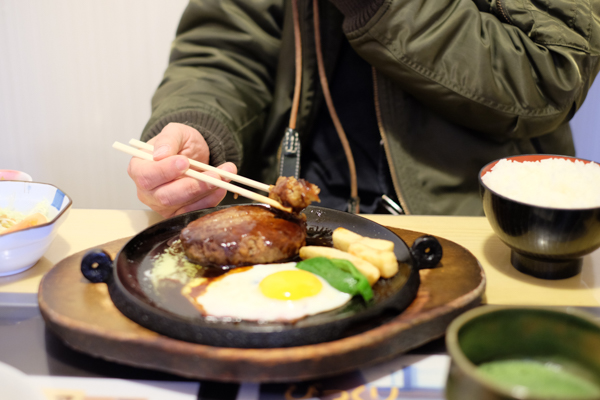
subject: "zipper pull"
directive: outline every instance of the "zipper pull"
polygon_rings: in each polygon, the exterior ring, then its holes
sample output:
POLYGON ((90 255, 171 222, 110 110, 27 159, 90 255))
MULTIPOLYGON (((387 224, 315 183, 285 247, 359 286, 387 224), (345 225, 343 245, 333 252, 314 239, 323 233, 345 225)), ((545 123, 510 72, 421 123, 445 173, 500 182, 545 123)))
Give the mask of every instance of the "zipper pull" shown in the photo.
POLYGON ((348 199, 347 204, 347 212, 351 213, 352 214, 359 214, 360 199, 357 195, 356 197, 352 197, 348 199))
POLYGON ((298 131, 289 127, 285 129, 285 134, 283 139, 280 160, 280 170, 279 172, 280 176, 288 177, 292 176, 298 179, 300 171, 300 157, 301 153, 299 135, 298 131))

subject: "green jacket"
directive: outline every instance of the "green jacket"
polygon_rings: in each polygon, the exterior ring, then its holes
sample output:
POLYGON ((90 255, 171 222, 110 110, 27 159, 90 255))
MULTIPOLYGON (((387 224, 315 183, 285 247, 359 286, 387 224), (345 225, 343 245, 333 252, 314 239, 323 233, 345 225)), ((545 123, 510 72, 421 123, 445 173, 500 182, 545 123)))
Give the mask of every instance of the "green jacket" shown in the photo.
MULTIPOLYGON (((507 156, 526 153, 575 154, 568 122, 581 105, 600 67, 600 2, 591 0, 374 0, 332 0, 338 8, 326 0, 320 0, 321 32, 326 68, 332 69, 341 40, 348 40, 358 54, 372 65, 376 112, 397 195, 407 213, 473 215, 482 214, 478 185, 478 171, 490 161, 507 156)), ((143 141, 155 136, 168 122, 183 122, 195 127, 204 135, 210 147, 212 165, 234 160, 243 175, 271 184, 277 177, 277 153, 289 118, 294 84, 294 44, 291 2, 279 0, 192 0, 183 14, 171 52, 170 64, 152 100, 152 115, 142 135, 143 141)), ((317 71, 312 24, 312 1, 299 0, 303 58, 303 79, 297 130, 303 135, 310 131, 318 109, 324 104, 317 71)))

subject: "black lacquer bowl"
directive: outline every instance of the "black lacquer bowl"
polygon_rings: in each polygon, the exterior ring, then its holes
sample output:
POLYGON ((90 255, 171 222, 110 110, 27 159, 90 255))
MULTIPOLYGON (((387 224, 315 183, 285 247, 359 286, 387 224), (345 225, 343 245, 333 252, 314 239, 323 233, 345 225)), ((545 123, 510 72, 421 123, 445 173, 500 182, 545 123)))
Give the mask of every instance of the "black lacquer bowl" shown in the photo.
POLYGON ((307 317, 293 323, 234 321, 217 320, 203 317, 200 313, 180 292, 182 285, 173 284, 168 292, 161 291, 148 276, 153 267, 153 258, 193 220, 224 207, 219 207, 187 213, 161 222, 150 227, 135 236, 122 248, 113 261, 103 250, 92 250, 82 258, 81 271, 87 279, 95 283, 106 282, 112 302, 126 316, 135 322, 149 329, 167 336, 185 341, 221 347, 248 348, 270 348, 306 345, 334 340, 373 328, 401 313, 415 298, 420 282, 418 269, 434 267, 442 256, 441 246, 434 237, 426 235, 418 238, 410 249, 398 236, 388 229, 366 218, 330 209, 311 206, 303 211, 307 218, 308 237, 315 237, 319 243, 326 243, 335 227, 344 227, 365 236, 391 240, 395 245, 395 253, 399 263, 399 272, 392 278, 379 280, 373 287, 374 299, 366 304, 360 297, 356 296, 347 304, 337 309, 307 317))
MULTIPOLYGON (((582 257, 600 247, 600 207, 581 209, 563 209, 542 207, 524 203, 505 197, 486 186, 482 180, 483 175, 492 169, 499 159, 482 168, 479 175, 480 189, 484 212, 494 231, 504 243, 511 247, 511 263, 519 271, 542 279, 562 279, 574 276, 581 272, 582 264, 582 257)), ((591 161, 562 156, 552 155, 522 155, 506 158, 519 162, 540 160, 550 158, 562 158, 572 160, 579 160, 586 163, 591 161)), ((589 190, 600 190, 600 188, 590 186, 589 190)))

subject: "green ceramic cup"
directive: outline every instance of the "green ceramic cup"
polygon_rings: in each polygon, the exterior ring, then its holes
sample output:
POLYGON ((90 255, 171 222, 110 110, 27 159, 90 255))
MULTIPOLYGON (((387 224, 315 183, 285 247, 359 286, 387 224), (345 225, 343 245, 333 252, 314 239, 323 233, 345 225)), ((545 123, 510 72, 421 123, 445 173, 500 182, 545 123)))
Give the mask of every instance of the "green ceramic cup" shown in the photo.
POLYGON ((558 399, 563 400, 600 399, 600 323, 591 315, 571 308, 482 306, 464 313, 451 323, 446 333, 446 347, 452 359, 446 385, 446 400, 527 400, 558 399))

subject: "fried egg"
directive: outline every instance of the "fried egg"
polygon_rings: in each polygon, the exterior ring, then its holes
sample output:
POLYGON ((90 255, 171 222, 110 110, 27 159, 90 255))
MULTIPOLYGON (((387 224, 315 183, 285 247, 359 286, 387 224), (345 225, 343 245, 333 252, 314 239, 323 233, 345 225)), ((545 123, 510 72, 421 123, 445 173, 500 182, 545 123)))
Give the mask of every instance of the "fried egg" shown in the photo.
POLYGON ((237 268, 217 278, 200 278, 191 282, 183 289, 183 293, 205 316, 220 319, 255 321, 271 321, 291 322, 309 316, 341 307, 351 299, 351 295, 337 290, 322 278, 307 271, 297 269, 294 262, 280 264, 268 264, 237 268))

